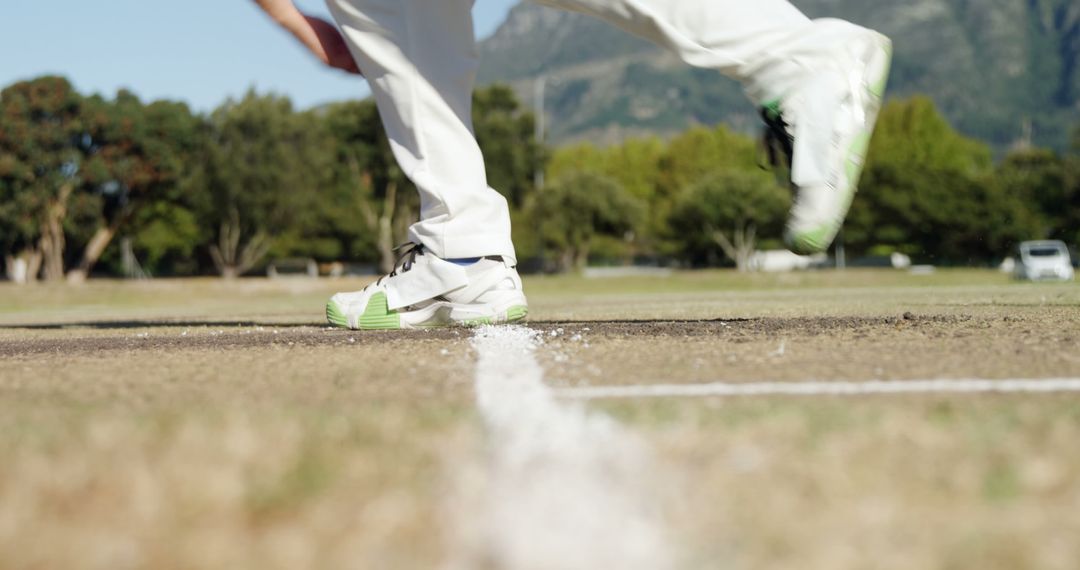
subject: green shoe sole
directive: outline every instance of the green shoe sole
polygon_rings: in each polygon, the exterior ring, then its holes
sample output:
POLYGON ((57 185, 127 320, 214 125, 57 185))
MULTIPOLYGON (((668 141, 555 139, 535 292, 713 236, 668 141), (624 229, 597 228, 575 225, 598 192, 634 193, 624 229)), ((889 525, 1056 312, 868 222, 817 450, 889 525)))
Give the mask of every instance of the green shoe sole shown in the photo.
POLYGON ((516 306, 509 308, 506 312, 505 317, 486 317, 461 321, 455 324, 466 327, 473 327, 486 325, 507 324, 512 324, 524 321, 527 317, 529 309, 525 306, 516 306))
MULTIPOLYGON (((395 312, 389 311, 385 294, 379 292, 370 299, 365 311, 358 319, 358 326, 354 327, 350 326, 347 318, 334 301, 328 302, 326 306, 326 317, 329 324, 340 328, 362 330, 401 330, 401 315, 395 312)), ((486 317, 444 324, 440 326, 428 326, 418 325, 418 328, 443 328, 453 326, 473 327, 485 325, 520 323, 528 317, 528 307, 523 305, 509 308, 503 316, 486 317)))
POLYGON ((506 323, 515 323, 523 321, 528 317, 528 308, 525 306, 515 306, 507 310, 506 323))
POLYGON ((832 224, 827 224, 814 230, 793 235, 788 238, 788 245, 791 252, 800 255, 811 255, 823 252, 828 248, 838 230, 836 226, 832 224))
POLYGON ((328 323, 334 326, 342 328, 350 328, 348 324, 347 319, 343 313, 342 313, 335 302, 329 301, 326 306, 326 316, 328 323))
POLYGON ((369 301, 364 313, 357 320, 357 326, 351 326, 345 314, 335 302, 329 301, 326 306, 326 317, 329 324, 342 328, 360 330, 394 330, 401 329, 401 319, 400 314, 389 310, 386 294, 381 292, 373 295, 369 301))

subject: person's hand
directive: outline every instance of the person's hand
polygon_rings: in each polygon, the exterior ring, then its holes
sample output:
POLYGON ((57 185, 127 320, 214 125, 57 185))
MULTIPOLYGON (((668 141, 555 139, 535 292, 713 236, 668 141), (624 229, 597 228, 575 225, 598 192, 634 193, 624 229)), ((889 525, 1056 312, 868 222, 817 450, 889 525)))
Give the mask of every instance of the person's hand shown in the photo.
POLYGON ((297 34, 313 53, 328 66, 354 74, 361 75, 361 72, 350 52, 345 40, 336 26, 320 18, 309 16, 303 16, 306 22, 315 41, 304 41, 307 34, 297 34))
POLYGON ((350 53, 345 40, 335 25, 320 18, 305 15, 298 10, 292 0, 255 0, 256 4, 276 22, 292 34, 311 52, 326 65, 352 74, 363 75, 350 53))

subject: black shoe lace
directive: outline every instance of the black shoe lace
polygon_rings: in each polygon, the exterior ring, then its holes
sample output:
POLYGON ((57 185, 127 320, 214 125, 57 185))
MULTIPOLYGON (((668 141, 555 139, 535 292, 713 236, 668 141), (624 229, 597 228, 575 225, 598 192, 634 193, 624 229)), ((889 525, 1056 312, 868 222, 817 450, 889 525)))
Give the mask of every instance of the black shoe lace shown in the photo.
MULTIPOLYGON (((789 128, 790 126, 783 117, 779 110, 771 108, 762 108, 761 116, 765 123, 766 127, 763 134, 762 141, 767 157, 769 165, 774 169, 786 169, 786 173, 790 175, 792 167, 794 150, 793 146, 794 140, 789 128)), ((786 183, 790 184, 790 176, 788 176, 786 183)), ((765 165, 761 165, 763 169, 768 169, 765 165)))
POLYGON ((385 279, 397 276, 400 273, 408 272, 413 266, 417 256, 424 255, 424 248, 422 244, 417 244, 410 242, 406 242, 394 248, 392 251, 399 254, 392 271, 387 275, 380 277, 373 285, 378 286, 385 279))

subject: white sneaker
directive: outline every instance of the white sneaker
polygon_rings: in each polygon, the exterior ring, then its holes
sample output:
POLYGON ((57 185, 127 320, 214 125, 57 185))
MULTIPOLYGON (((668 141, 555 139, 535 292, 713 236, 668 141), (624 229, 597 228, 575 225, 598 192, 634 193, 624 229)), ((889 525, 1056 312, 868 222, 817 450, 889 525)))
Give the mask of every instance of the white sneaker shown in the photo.
POLYGON ((809 254, 825 251, 839 232, 854 197, 885 90, 892 56, 891 40, 872 30, 861 30, 828 67, 816 71, 803 86, 782 101, 766 106, 762 113, 769 127, 767 142, 773 155, 786 154, 795 193, 794 202, 785 230, 785 241, 794 253, 809 254))
POLYGON ((405 329, 476 325, 519 322, 527 317, 528 307, 518 272, 499 257, 486 257, 468 266, 462 266, 439 258, 424 249, 422 245, 409 244, 393 272, 358 292, 335 294, 325 307, 329 324, 356 330, 405 329))

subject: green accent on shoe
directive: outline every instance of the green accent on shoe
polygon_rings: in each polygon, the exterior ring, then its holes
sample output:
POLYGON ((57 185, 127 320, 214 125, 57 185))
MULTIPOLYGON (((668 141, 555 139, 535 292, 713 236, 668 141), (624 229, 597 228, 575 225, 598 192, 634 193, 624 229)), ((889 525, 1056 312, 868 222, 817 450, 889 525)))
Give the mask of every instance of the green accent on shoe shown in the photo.
POLYGON ((483 317, 479 318, 462 321, 460 321, 459 325, 466 327, 475 327, 487 325, 491 325, 495 324, 495 319, 490 317, 483 317))
POLYGON ((349 328, 346 316, 341 311, 335 302, 329 301, 326 306, 326 317, 328 322, 332 325, 343 328, 349 328))
POLYGON ((781 117, 782 113, 781 104, 781 100, 777 99, 763 104, 762 108, 766 113, 770 119, 777 119, 781 117))
POLYGON ((385 293, 380 291, 372 296, 369 300, 364 312, 358 319, 358 328, 362 330, 392 330, 401 328, 401 319, 399 314, 389 310, 387 298, 385 293))
POLYGON ((882 74, 875 83, 870 86, 870 90, 871 94, 879 98, 883 98, 886 91, 890 75, 893 52, 891 43, 883 49, 886 53, 887 61, 882 74))
POLYGON ((831 224, 825 224, 816 229, 798 234, 792 236, 789 245, 792 252, 801 255, 809 255, 824 252, 831 243, 831 239, 835 234, 838 228, 831 224))
POLYGON ((872 135, 870 132, 864 132, 857 137, 850 146, 847 153, 847 176, 850 187, 849 194, 853 196, 861 176, 872 135))
POLYGON ((459 325, 466 327, 472 327, 502 323, 509 324, 519 322, 526 318, 528 314, 528 310, 527 306, 515 306, 507 309, 504 319, 498 316, 494 317, 483 317, 459 322, 459 325))
POLYGON ((515 306, 507 310, 506 323, 515 323, 524 320, 528 314, 528 308, 525 306, 515 306))

